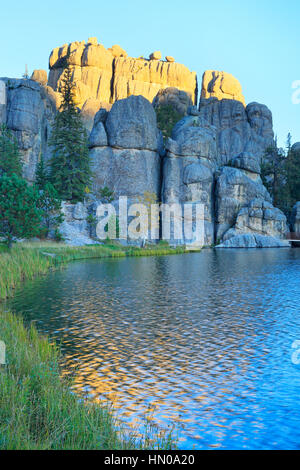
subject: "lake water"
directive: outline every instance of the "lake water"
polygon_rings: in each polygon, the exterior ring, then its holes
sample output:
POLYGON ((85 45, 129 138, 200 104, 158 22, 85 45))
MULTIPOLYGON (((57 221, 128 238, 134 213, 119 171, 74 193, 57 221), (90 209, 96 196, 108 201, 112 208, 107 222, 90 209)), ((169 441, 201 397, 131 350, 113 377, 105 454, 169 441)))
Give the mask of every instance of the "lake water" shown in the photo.
POLYGON ((100 399, 113 401, 122 420, 138 426, 146 412, 150 413, 154 422, 163 428, 176 424, 179 434, 179 447, 185 449, 239 449, 300 449, 300 367, 292 359, 292 344, 300 338, 300 249, 267 249, 263 250, 204 250, 200 253, 163 257, 98 260, 71 263, 64 269, 50 273, 47 277, 26 283, 10 303, 15 311, 22 312, 27 320, 34 320, 39 330, 53 337, 61 344, 67 370, 76 368, 76 388, 100 399))

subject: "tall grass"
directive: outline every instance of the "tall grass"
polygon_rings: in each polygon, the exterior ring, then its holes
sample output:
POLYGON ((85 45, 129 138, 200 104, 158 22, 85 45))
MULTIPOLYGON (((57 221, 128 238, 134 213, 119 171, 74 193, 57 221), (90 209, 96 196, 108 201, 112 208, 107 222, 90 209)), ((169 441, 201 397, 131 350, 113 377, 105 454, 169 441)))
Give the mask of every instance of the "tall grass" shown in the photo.
MULTIPOLYGON (((9 312, 3 311, 0 303, 0 340, 5 341, 7 354, 7 365, 0 365, 0 449, 157 449, 168 449, 177 448, 172 432, 158 431, 145 416, 145 429, 143 433, 124 431, 110 409, 80 398, 71 392, 71 384, 68 379, 61 377, 59 367, 59 350, 45 338, 41 337, 35 328, 25 329, 22 320, 9 312)), ((36 243, 32 244, 18 244, 9 251, 0 246, 0 301, 12 295, 14 290, 22 281, 47 273, 50 269, 75 259, 156 255, 183 253, 183 249, 174 250, 161 246, 143 249, 123 247, 115 243, 98 246, 89 246, 76 248, 54 243, 36 243)))
POLYGON ((47 273, 49 269, 61 264, 74 260, 93 258, 114 258, 130 256, 159 256, 171 254, 185 253, 185 248, 177 248, 175 249, 159 245, 152 247, 143 248, 133 247, 125 247, 117 243, 79 247, 73 247, 56 243, 23 243, 15 245, 10 251, 0 251, 0 300, 11 296, 15 288, 23 281, 28 279, 32 279, 37 275, 42 275, 47 273))
POLYGON ((22 320, 9 312, 2 312, 0 316, 0 339, 6 343, 7 357, 7 365, 0 365, 0 449, 26 450, 47 449, 53 450, 60 449, 146 449, 172 449, 175 445, 171 433, 160 433, 153 428, 149 427, 141 438, 134 432, 128 433, 122 428, 109 408, 92 403, 88 400, 80 399, 70 391, 70 384, 68 380, 60 376, 59 365, 59 352, 56 346, 50 343, 47 339, 40 336, 35 328, 25 329, 22 320))

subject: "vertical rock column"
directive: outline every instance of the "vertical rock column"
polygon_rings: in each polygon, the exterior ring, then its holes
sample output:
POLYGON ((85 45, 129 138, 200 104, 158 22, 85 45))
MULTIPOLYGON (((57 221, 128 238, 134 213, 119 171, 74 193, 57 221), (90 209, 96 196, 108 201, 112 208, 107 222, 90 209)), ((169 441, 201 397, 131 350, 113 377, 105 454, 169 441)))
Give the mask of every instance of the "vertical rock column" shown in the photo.
POLYGON ((6 106, 7 102, 6 91, 6 85, 4 81, 0 80, 0 125, 6 123, 6 106))

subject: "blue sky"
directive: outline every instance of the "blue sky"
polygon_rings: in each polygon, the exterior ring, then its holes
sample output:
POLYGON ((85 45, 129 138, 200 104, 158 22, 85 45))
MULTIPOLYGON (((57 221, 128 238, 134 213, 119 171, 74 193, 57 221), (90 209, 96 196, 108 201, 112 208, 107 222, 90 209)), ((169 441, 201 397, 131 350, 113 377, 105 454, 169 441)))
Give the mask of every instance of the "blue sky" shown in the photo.
POLYGON ((292 104, 292 83, 300 79, 300 4, 299 0, 163 0, 153 0, 146 2, 135 0, 114 0, 62 1, 52 0, 47 4, 41 0, 17 0, 1 4, 0 53, 0 76, 21 77, 27 63, 30 74, 34 68, 48 69, 48 58, 52 48, 77 40, 86 40, 91 36, 97 36, 99 41, 107 47, 119 43, 132 57, 145 56, 155 50, 161 50, 163 55, 173 55, 177 61, 197 72, 200 83, 202 74, 207 69, 223 70, 236 76, 241 83, 247 103, 254 101, 266 104, 273 111, 274 127, 281 145, 285 145, 287 132, 292 132, 293 141, 300 141, 300 104, 292 104))

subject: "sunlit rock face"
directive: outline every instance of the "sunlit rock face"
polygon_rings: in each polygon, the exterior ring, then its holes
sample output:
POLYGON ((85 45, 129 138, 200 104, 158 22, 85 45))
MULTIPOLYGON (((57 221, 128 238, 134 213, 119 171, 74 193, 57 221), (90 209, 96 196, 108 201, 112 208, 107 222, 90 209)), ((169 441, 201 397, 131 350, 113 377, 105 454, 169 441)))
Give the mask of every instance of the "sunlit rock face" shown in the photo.
POLYGON ((130 58, 120 46, 116 45, 108 49, 97 43, 95 38, 91 38, 88 42, 75 42, 53 49, 50 56, 49 63, 50 70, 49 74, 48 85, 56 92, 61 90, 61 82, 67 56, 73 73, 72 78, 75 84, 75 98, 78 106, 82 108, 88 99, 109 103, 113 103, 118 100, 127 98, 132 95, 142 95, 151 102, 160 90, 170 87, 174 87, 184 91, 188 94, 193 104, 196 104, 197 96, 197 82, 196 73, 190 71, 183 65, 174 62, 164 61, 155 53, 151 59, 138 58, 130 58))
POLYGON ((4 122, 6 122, 8 128, 12 130, 17 139, 23 162, 23 175, 29 182, 33 182, 35 178, 36 167, 41 154, 46 160, 50 155, 50 150, 48 146, 48 142, 51 130, 51 125, 55 112, 55 105, 44 88, 34 81, 31 80, 5 79, 0 80, 0 83, 4 83, 5 87, 1 84, 2 92, 5 88, 7 99, 4 122))
POLYGON ((242 88, 238 80, 232 75, 228 73, 221 71, 208 70, 204 72, 202 80, 201 99, 206 99, 214 97, 220 100, 227 99, 239 101, 245 106, 245 99, 242 92, 242 88))
POLYGON ((47 85, 48 77, 47 72, 44 70, 41 69, 37 69, 33 71, 31 78, 31 80, 35 81, 41 84, 42 85, 47 85))

